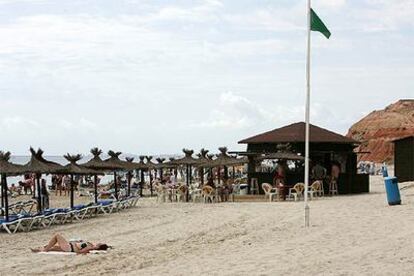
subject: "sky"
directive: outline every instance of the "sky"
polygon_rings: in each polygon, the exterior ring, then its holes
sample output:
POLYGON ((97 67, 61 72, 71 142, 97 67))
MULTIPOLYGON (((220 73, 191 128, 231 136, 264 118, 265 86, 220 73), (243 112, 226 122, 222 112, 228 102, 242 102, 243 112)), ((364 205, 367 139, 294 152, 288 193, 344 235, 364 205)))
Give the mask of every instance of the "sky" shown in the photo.
MULTIPOLYGON (((219 146, 227 146, 232 150, 243 150, 246 146, 236 144, 241 139, 288 124, 304 120, 306 45, 306 0, 207 0, 203 1, 117 0, 0 0, 0 149, 8 150, 17 155, 28 154, 29 146, 42 147, 47 155, 70 153, 87 153, 92 146, 137 154, 176 154, 184 147, 198 150, 204 147, 214 152, 219 146)), ((317 32, 312 32, 311 97, 311 123, 345 134, 351 125, 372 111, 380 109, 402 98, 414 98, 414 0, 312 0, 312 7, 333 34, 329 40, 317 32)))

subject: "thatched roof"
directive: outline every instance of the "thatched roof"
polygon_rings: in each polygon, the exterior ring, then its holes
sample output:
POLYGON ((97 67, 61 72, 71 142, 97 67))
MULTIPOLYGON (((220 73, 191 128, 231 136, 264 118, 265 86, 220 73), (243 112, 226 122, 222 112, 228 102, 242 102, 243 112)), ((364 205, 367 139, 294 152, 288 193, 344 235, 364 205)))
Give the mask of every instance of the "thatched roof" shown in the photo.
POLYGON ((212 163, 214 155, 212 154, 208 154, 209 150, 205 150, 203 147, 198 154, 196 154, 199 160, 200 160, 200 164, 198 165, 205 167, 211 167, 213 163, 212 163))
POLYGON ((22 167, 25 172, 38 173, 38 174, 47 173, 58 173, 61 169, 62 171, 62 167, 60 164, 50 161, 47 160, 43 158, 43 152, 44 151, 39 148, 36 153, 36 151, 32 148, 30 148, 31 156, 31 157, 28 163, 27 163, 22 167))
POLYGON ((103 161, 100 157, 101 153, 102 155, 102 150, 98 149, 100 148, 95 147, 90 150, 91 154, 93 155, 92 159, 85 163, 79 165, 96 170, 109 170, 113 168, 108 167, 108 164, 103 161))
POLYGON ((111 150, 109 151, 108 152, 109 158, 103 161, 109 167, 112 169, 117 170, 131 170, 133 165, 133 163, 125 161, 119 159, 119 157, 121 154, 121 152, 115 152, 111 150))
POLYGON ((0 174, 13 175, 15 175, 23 173, 24 171, 21 165, 14 164, 9 161, 11 154, 10 152, 6 152, 0 151, 0 174))
MULTIPOLYGON (((270 143, 301 143, 305 142, 305 122, 299 122, 293 124, 269 131, 240 141, 238 143, 245 144, 270 143)), ((358 142, 350 138, 344 136, 311 124, 310 127, 310 143, 326 143, 349 144, 357 144, 358 142)))
POLYGON ((219 149, 220 153, 216 155, 217 157, 216 159, 203 163, 202 166, 207 167, 229 166, 234 166, 241 165, 248 162, 246 158, 243 158, 239 159, 235 157, 228 155, 227 150, 228 152, 227 147, 220 147, 219 149))
POLYGON ((70 162, 62 168, 61 173, 67 174, 88 175, 92 175, 101 174, 101 172, 79 165, 75 162, 77 162, 82 159, 82 155, 78 154, 74 155, 73 155, 68 154, 64 155, 64 158, 70 162))
POLYGON ((158 158, 155 160, 159 163, 156 164, 156 168, 158 169, 167 168, 174 168, 178 165, 176 165, 170 162, 176 159, 172 158, 171 157, 169 162, 163 162, 167 159, 163 158, 158 158))
POLYGON ((153 156, 146 156, 146 160, 147 160, 146 164, 148 168, 152 169, 156 168, 157 164, 153 162, 152 163, 153 156))
POLYGON ((183 151, 185 155, 184 157, 177 159, 174 160, 170 162, 171 164, 180 165, 196 165, 201 163, 202 161, 203 160, 193 158, 192 156, 194 152, 193 150, 183 149, 183 151))

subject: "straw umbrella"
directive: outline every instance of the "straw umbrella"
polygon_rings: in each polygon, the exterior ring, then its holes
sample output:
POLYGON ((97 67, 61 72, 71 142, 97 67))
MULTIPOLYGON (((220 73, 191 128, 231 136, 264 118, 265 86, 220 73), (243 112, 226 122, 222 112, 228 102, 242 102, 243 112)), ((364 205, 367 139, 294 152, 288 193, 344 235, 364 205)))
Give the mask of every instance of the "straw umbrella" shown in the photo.
POLYGON ((117 174, 117 170, 128 170, 130 167, 132 165, 125 161, 120 160, 119 157, 121 154, 121 152, 115 152, 111 150, 109 151, 108 152, 109 158, 103 161, 109 166, 107 167, 109 167, 113 169, 114 177, 114 181, 115 197, 118 201, 118 191, 117 174))
POLYGON ((189 189, 188 189, 191 183, 191 172, 192 166, 196 165, 201 164, 202 161, 200 159, 196 159, 192 157, 192 156, 194 152, 193 150, 183 149, 185 156, 179 159, 177 159, 173 161, 170 162, 177 165, 185 165, 186 167, 186 181, 187 189, 186 198, 188 202, 189 196, 189 189))
MULTIPOLYGON (((208 164, 211 160, 210 158, 209 160, 208 153, 210 151, 203 148, 202 148, 198 154, 197 155, 197 156, 202 163, 203 164, 208 164)), ((204 168, 203 166, 199 166, 199 172, 201 179, 201 183, 203 186, 204 182, 204 168)))
POLYGON ((73 186, 74 180, 74 175, 97 175, 101 173, 97 171, 92 169, 90 169, 85 167, 77 164, 76 162, 77 162, 82 159, 82 154, 70 155, 68 152, 64 157, 68 162, 69 160, 69 164, 65 165, 61 170, 61 173, 68 174, 70 174, 71 185, 70 186, 70 207, 73 208, 74 206, 74 190, 73 186))
POLYGON ((36 183, 38 194, 38 199, 37 197, 38 205, 38 212, 42 211, 41 197, 40 182, 40 178, 43 173, 49 174, 50 173, 59 173, 62 168, 60 164, 53 162, 47 160, 43 158, 43 151, 39 148, 36 152, 32 147, 30 148, 31 156, 29 162, 22 166, 24 172, 29 173, 35 173, 36 177, 36 183))
MULTIPOLYGON (((216 155, 217 158, 207 163, 203 163, 202 166, 211 167, 217 167, 218 169, 218 180, 220 184, 220 168, 223 167, 225 168, 227 174, 227 167, 229 166, 233 166, 240 165, 248 162, 245 158, 243 158, 239 159, 234 157, 227 154, 227 147, 220 147, 219 149, 220 153, 216 155)), ((233 175, 234 173, 234 167, 233 169, 233 175)))
POLYGON ((7 176, 20 174, 24 172, 21 165, 14 164, 9 161, 10 157, 10 152, 6 152, 0 151, 0 162, 1 184, 1 190, 2 196, 1 200, 2 204, 2 207, 4 207, 4 213, 6 221, 10 220, 9 219, 9 214, 8 195, 7 176))
POLYGON ((139 160, 140 160, 138 164, 140 165, 139 172, 140 170, 140 196, 143 196, 144 177, 144 171, 148 169, 148 168, 145 162, 144 163, 145 157, 146 156, 139 156, 139 160))
POLYGON ((160 177, 161 181, 163 177, 163 170, 165 167, 166 163, 163 162, 167 159, 163 158, 156 158, 157 164, 156 163, 156 168, 159 169, 159 172, 160 177))
MULTIPOLYGON (((93 158, 87 162, 82 164, 81 165, 81 166, 92 169, 97 170, 103 171, 111 169, 112 168, 108 168, 108 164, 103 161, 100 157, 101 153, 102 155, 102 150, 98 149, 100 148, 95 147, 90 150, 90 152, 93 156, 93 158)), ((98 202, 98 190, 97 192, 98 177, 97 179, 98 174, 94 174, 94 190, 95 204, 99 203, 98 202)))
MULTIPOLYGON (((130 196, 131 186, 131 181, 132 175, 131 170, 128 170, 127 175, 127 196, 130 196)), ((133 163, 134 159, 133 157, 126 157, 126 162, 128 162, 131 167, 132 171, 133 170, 135 163, 133 163)))

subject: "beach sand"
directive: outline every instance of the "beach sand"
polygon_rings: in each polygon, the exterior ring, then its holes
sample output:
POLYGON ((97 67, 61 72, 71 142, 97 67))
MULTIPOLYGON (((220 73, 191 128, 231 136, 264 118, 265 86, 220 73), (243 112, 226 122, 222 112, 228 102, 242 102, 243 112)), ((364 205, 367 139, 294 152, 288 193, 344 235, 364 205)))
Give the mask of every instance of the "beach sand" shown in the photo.
MULTIPOLYGON (((53 227, 49 229, 11 235, 0 233, 0 275, 96 275, 100 274, 131 275, 408 275, 414 275, 414 188, 402 190, 403 205, 389 207, 386 202, 382 177, 371 177, 371 194, 331 197, 311 201, 311 228, 303 228, 303 202, 257 202, 208 204, 176 203, 156 203, 154 198, 140 200, 137 208, 76 223, 53 227), (92 241, 106 242, 116 247, 106 254, 77 256, 43 255, 31 253, 28 248, 45 244, 53 233, 60 233, 69 238, 80 238, 92 241)), ((69 198, 59 198, 66 206, 69 198)))

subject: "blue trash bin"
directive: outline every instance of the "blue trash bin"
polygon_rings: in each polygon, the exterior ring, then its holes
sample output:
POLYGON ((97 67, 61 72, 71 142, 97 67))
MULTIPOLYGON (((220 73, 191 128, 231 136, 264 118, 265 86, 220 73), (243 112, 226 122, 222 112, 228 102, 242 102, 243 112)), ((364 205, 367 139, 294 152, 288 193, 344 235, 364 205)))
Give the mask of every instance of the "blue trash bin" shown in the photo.
POLYGON ((396 177, 385 177, 385 187, 387 196, 387 200, 389 205, 397 205, 401 204, 400 191, 399 193, 398 181, 396 177))

